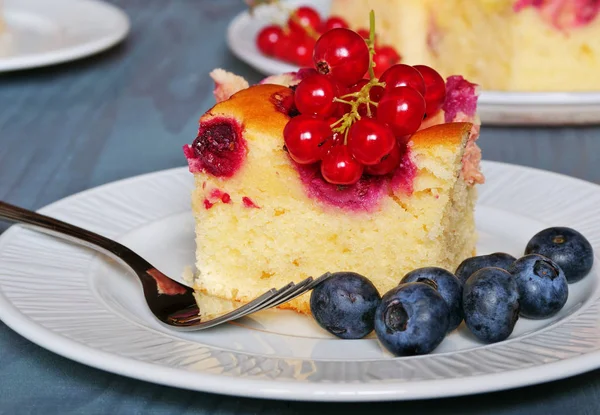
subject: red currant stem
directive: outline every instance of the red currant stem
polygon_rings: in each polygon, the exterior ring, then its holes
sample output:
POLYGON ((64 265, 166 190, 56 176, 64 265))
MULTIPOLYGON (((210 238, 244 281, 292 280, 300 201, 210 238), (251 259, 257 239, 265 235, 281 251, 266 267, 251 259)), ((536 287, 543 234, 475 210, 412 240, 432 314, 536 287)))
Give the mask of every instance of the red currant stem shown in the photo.
POLYGON ((369 16, 370 25, 369 32, 369 39, 368 43, 369 51, 369 75, 371 80, 375 80, 374 65, 375 67, 373 56, 374 58, 375 48, 374 49, 375 41, 375 15, 372 9, 369 16))

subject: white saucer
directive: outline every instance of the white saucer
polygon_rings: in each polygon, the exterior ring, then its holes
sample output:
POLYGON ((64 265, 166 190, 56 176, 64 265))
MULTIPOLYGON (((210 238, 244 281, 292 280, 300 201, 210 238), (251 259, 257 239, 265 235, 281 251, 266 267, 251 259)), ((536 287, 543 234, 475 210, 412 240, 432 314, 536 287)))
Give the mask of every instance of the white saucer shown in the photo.
MULTIPOLYGON (((0 319, 12 329, 41 346, 76 361, 111 372, 156 383, 207 392, 276 399, 326 401, 366 401, 419 399, 473 394, 523 386, 563 378, 600 367, 600 279, 598 259, 589 276, 569 287, 569 300, 559 314, 547 320, 519 320, 509 340, 490 345, 480 344, 463 325, 449 336, 430 355, 395 358, 383 349, 373 335, 361 340, 340 340, 322 330, 312 318, 285 310, 267 310, 230 324, 199 332, 175 332, 159 324, 146 307, 138 280, 122 267, 87 249, 15 225, 0 236, 0 319)), ((190 192, 194 180, 185 167, 127 179, 77 194, 46 207, 42 212, 113 238, 134 249, 167 274, 177 278, 194 262, 194 223, 190 205, 190 192)), ((488 182, 481 186, 476 215, 479 254, 503 251, 519 257, 531 235, 550 225, 570 226, 583 232, 600 253, 600 224, 597 213, 600 202, 600 186, 569 177, 513 165, 485 162, 483 168, 488 182)))
POLYGON ((96 0, 5 0, 2 11, 5 28, 0 34, 0 72, 20 70, 56 64, 73 60, 94 54, 109 48, 125 38, 129 30, 129 20, 125 13, 113 5, 96 0))

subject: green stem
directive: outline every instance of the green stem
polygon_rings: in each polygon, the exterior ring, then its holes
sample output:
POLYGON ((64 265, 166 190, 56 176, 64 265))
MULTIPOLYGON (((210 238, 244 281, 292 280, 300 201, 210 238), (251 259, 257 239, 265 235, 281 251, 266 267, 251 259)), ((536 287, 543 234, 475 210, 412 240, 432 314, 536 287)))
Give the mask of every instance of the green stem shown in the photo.
POLYGON ((375 33, 375 15, 373 10, 370 11, 369 19, 370 23, 369 36, 369 75, 371 80, 375 79, 374 67, 373 54, 374 56, 375 33))

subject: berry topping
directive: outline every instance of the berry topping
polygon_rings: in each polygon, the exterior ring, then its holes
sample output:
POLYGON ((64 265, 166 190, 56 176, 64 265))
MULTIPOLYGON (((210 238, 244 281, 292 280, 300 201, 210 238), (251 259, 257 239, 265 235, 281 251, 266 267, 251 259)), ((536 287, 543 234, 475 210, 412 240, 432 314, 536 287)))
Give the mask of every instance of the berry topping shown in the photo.
POLYGON ((364 165, 377 165, 385 156, 389 154, 396 145, 396 140, 392 131, 388 126, 377 121, 371 118, 361 118, 350 127, 348 138, 348 146, 353 156, 356 160, 364 165))
POLYGON ((355 32, 351 30, 343 28, 337 28, 324 33, 316 42, 314 50, 313 59, 316 69, 321 73, 325 75, 329 74, 337 80, 345 85, 351 85, 359 81, 365 74, 369 68, 370 57, 369 56, 369 48, 364 39, 355 32))
POLYGON ((409 87, 417 91, 423 96, 426 91, 426 87, 424 79, 420 72, 411 66, 403 64, 396 64, 387 69, 381 76, 380 81, 386 83, 385 90, 388 92, 400 87, 409 87))
POLYGON ((446 88, 445 81, 437 71, 425 65, 417 65, 413 67, 418 70, 424 79, 425 85, 425 93, 424 97, 426 104, 426 113, 428 117, 435 115, 441 108, 446 98, 446 88))
POLYGON ((534 253, 542 255, 552 260, 563 270, 568 282, 572 283, 580 280, 586 276, 592 268, 594 259, 593 249, 590 243, 582 234, 575 230, 567 227, 552 227, 541 231, 534 236, 528 243, 525 250, 525 254, 530 254, 534 253))
POLYGON ((449 309, 447 303, 437 291, 429 285, 421 282, 411 282, 400 285, 385 294, 376 310, 374 327, 378 338, 384 347, 396 356, 403 356, 427 354, 435 349, 443 340, 448 330, 448 321, 449 309))
POLYGON ((340 28, 348 28, 349 26, 348 24, 343 18, 335 16, 331 16, 333 17, 329 17, 325 22, 324 21, 321 27, 321 32, 323 33, 333 29, 340 28))
POLYGON ((331 129, 325 121, 316 117, 307 115, 300 115, 291 119, 286 125, 283 132, 285 145, 291 158, 298 163, 303 164, 308 164, 316 162, 321 159, 321 151, 320 146, 326 139, 332 135, 331 129))
POLYGON ((230 177, 239 169, 246 155, 246 145, 241 132, 241 128, 236 120, 220 117, 216 117, 205 122, 201 122, 198 134, 192 145, 193 153, 187 155, 193 157, 193 163, 198 169, 218 177, 230 177))
POLYGON ((377 110, 377 120, 388 125, 393 131, 396 136, 401 136, 413 134, 418 130, 423 120, 425 113, 425 101, 420 93, 416 90, 410 87, 402 86, 386 92, 379 102, 377 110))
POLYGON ((353 272, 337 272, 316 286, 311 294, 310 301, 311 312, 318 324, 326 330, 338 337, 346 339, 361 339, 373 331, 375 311, 381 300, 381 296, 371 281, 363 276, 353 272))
POLYGON ((517 284, 511 274, 501 268, 483 268, 474 273, 466 282, 463 289, 463 309, 465 322, 470 331, 480 340, 487 343, 492 343, 504 340, 510 336, 518 319, 520 306, 518 289, 517 284))
POLYGON ((403 154, 403 151, 407 151, 405 146, 396 145, 389 154, 383 157, 380 162, 374 165, 370 165, 365 167, 365 173, 378 176, 386 175, 390 174, 396 170, 399 166, 401 162, 403 154))
POLYGON ((541 319, 551 317, 560 311, 567 301, 568 295, 568 283, 562 269, 553 261, 541 255, 535 254, 531 254, 520 258, 512 264, 508 271, 512 274, 517 284, 520 297, 520 313, 523 317, 537 319, 541 319))
POLYGON ((315 30, 318 29, 321 23, 321 19, 317 11, 311 7, 305 6, 301 6, 291 13, 287 23, 290 30, 301 34, 305 34, 306 30, 309 29, 315 30))
POLYGON ((332 115, 338 104, 333 101, 338 92, 335 84, 330 78, 320 74, 315 74, 303 80, 297 87, 295 91, 295 105, 301 114, 312 115, 317 115, 322 117, 326 117, 332 115))
POLYGON ((257 46, 261 52, 267 55, 274 55, 276 46, 280 41, 283 34, 283 30, 278 26, 274 25, 270 25, 263 28, 259 33, 257 39, 257 46))
POLYGON ((324 156, 321 165, 321 172, 323 176, 329 183, 341 185, 349 185, 358 182, 362 175, 363 174, 364 166, 354 159, 347 145, 339 145, 332 147, 328 154, 324 156))
POLYGON ((242 199, 243 206, 247 208, 253 208, 260 209, 260 205, 259 207, 253 200, 246 196, 245 195, 242 199))

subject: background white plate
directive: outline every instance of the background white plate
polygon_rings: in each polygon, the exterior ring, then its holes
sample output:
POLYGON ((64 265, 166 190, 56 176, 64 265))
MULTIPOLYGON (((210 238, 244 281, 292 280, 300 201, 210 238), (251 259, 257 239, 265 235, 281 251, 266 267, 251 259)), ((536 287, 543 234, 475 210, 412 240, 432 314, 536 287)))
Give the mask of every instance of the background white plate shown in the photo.
MULTIPOLYGON (((446 338, 432 355, 393 359, 374 338, 340 341, 322 330, 311 318, 290 311, 268 310, 232 324, 196 333, 175 333, 157 323, 146 308, 138 281, 122 268, 91 251, 15 226, 0 236, 0 318, 18 333, 47 349, 77 361, 112 372, 157 383, 191 389, 237 395, 281 399, 335 401, 399 400, 460 395, 510 388, 562 378, 600 367, 600 310, 598 261, 588 277, 570 287, 569 299, 564 309, 552 319, 539 321, 520 319, 510 340, 487 346, 477 342, 463 326, 446 338)), ((116 239, 140 252, 153 264, 175 278, 182 275, 184 268, 194 262, 194 233, 190 202, 191 176, 185 167, 132 178, 83 192, 46 207, 41 211, 116 239)), ((486 161, 483 167, 489 181, 481 187, 476 223, 480 234, 479 253, 503 251, 519 256, 532 234, 550 225, 569 225, 584 232, 596 251, 600 253, 600 223, 597 219, 597 208, 600 204, 600 186, 552 173, 486 161)))
MULTIPOLYGON (((477 110, 483 122, 488 124, 535 125, 587 124, 600 122, 600 92, 578 92, 574 93, 562 92, 520 92, 482 91, 477 110)), ((246 11, 239 14, 229 25, 227 39, 229 47, 236 56, 265 75, 277 74, 297 70, 297 66, 264 56, 257 49, 255 41, 256 35, 263 26, 274 21, 283 22, 281 12, 274 6, 262 6, 256 9, 254 16, 250 16, 246 11)), ((289 0, 290 5, 310 5, 318 10, 322 16, 329 14, 330 0, 289 0)))
POLYGON ((100 52, 116 44, 125 38, 129 30, 129 20, 125 13, 113 5, 95 0, 4 0, 3 15, 6 30, 0 33, 0 71, 20 70, 60 63, 77 59, 100 52))

